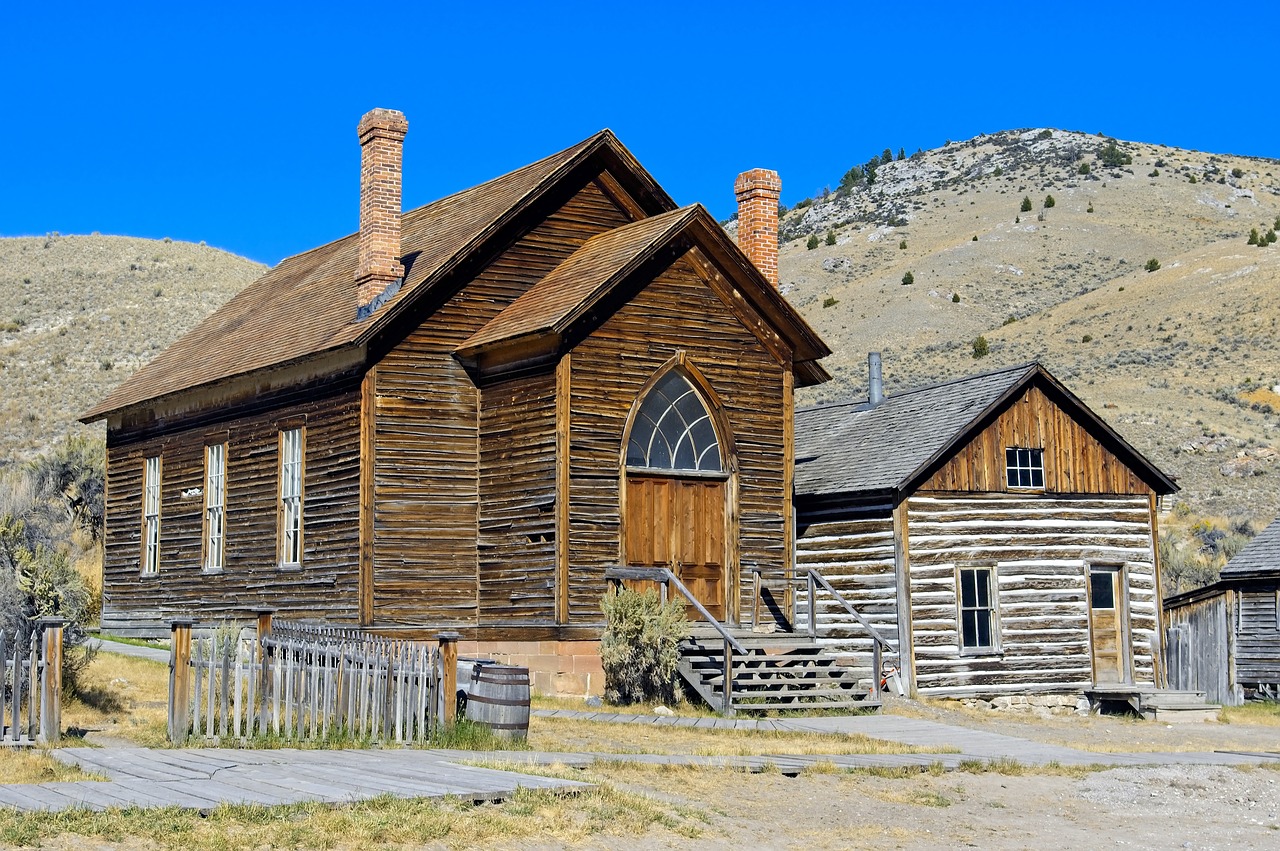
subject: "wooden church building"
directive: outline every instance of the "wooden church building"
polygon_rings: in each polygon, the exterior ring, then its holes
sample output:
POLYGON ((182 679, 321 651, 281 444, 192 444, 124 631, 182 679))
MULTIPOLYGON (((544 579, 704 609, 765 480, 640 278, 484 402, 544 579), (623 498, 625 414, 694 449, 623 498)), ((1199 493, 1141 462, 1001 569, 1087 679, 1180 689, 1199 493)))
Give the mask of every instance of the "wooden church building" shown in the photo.
MULTIPOLYGON (((1157 497, 1177 487, 1041 366, 1031 363, 885 397, 878 355, 872 355, 869 400, 804 409, 796 414, 797 571, 817 570, 896 648, 907 687, 923 695, 1000 701, 1010 696, 1046 698, 1040 705, 1073 707, 1086 691, 1162 686, 1160 650, 1160 583, 1157 540, 1157 497)), ((826 595, 818 595, 816 613, 832 648, 867 649, 852 619, 826 595)))
POLYGON ((530 664, 540 690, 601 690, 597 650, 606 567, 618 564, 673 566, 709 610, 734 623, 747 603, 749 569, 780 590, 793 570, 793 390, 827 380, 819 361, 829 349, 776 290, 777 174, 759 169, 738 177, 741 250, 701 205, 679 208, 609 130, 494 180, 402 214, 400 172, 407 120, 395 110, 373 110, 358 123, 362 155, 359 232, 281 262, 134 375, 82 418, 107 421, 107 476, 102 628, 120 634, 161 633, 172 616, 243 620, 261 606, 293 619, 322 619, 408 635, 458 629, 463 650, 530 664))

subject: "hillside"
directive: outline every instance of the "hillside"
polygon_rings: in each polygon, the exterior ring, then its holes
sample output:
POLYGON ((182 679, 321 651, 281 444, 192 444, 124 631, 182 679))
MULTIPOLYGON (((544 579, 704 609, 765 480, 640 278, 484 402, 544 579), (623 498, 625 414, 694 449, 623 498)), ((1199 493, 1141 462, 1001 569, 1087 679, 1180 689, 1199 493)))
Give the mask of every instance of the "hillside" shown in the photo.
POLYGON ((113 236, 54 236, 0 239, 0 373, 4 378, 4 392, 0 400, 0 467, 17 464, 56 442, 59 437, 79 427, 75 418, 170 343, 266 270, 259 264, 204 245, 113 236))
POLYGON ((1246 245, 1251 227, 1265 235, 1280 215, 1280 162, 1119 141, 1115 149, 1132 162, 1108 168, 1098 156, 1109 140, 1076 132, 1032 130, 991 134, 878 166, 874 181, 791 210, 782 220, 781 286, 837 353, 825 362, 836 380, 806 392, 803 403, 866 395, 865 354, 872 349, 884 352, 887 392, 1038 358, 1161 467, 1179 477, 1183 499, 1201 513, 1248 513, 1265 522, 1280 510, 1280 458, 1276 452, 1280 383, 1280 351, 1275 342, 1280 311, 1280 245, 1246 245), (973 342, 980 334, 989 342, 989 355, 975 360, 973 342), (820 237, 817 248, 806 248, 810 234, 820 237), (1152 258, 1161 268, 1145 271, 1152 258))

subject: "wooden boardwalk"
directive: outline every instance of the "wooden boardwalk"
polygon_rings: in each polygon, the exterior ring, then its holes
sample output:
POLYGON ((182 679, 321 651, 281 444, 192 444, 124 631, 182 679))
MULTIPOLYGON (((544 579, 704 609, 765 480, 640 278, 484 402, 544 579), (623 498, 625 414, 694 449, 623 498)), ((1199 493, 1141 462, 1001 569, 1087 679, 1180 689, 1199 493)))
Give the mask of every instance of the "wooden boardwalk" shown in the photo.
POLYGON ((0 786, 0 806, 25 810, 104 809, 112 807, 151 807, 174 806, 187 809, 208 809, 227 803, 273 805, 305 802, 346 803, 387 795, 403 798, 458 798, 477 802, 500 800, 511 796, 518 788, 585 789, 589 784, 462 765, 460 760, 480 758, 475 754, 417 750, 245 750, 211 749, 156 750, 138 748, 62 748, 50 752, 60 760, 107 777, 107 781, 82 781, 0 786))

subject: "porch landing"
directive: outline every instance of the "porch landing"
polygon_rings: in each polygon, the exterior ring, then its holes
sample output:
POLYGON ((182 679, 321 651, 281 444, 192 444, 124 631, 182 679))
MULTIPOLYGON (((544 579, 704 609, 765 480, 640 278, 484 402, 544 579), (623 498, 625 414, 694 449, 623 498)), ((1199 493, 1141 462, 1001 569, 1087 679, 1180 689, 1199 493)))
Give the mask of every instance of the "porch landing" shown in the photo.
POLYGON ((1116 684, 1100 684, 1084 691, 1092 712, 1125 705, 1147 720, 1169 723, 1197 723, 1217 720, 1222 705, 1207 703, 1205 691, 1162 689, 1146 685, 1116 684))

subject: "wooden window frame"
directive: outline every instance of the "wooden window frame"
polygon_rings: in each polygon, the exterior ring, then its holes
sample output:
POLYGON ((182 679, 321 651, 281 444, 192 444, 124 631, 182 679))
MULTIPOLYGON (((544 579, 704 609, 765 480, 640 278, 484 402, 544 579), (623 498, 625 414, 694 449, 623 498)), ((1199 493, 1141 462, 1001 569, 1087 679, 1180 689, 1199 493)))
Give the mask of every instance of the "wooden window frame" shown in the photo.
POLYGON ((999 581, 997 564, 989 563, 967 563, 955 565, 955 593, 957 620, 957 645, 961 656, 997 656, 1003 653, 1002 647, 999 608, 999 581), (965 642, 964 618, 967 611, 987 611, 989 620, 990 644, 968 646, 965 642), (966 607, 963 601, 963 589, 964 573, 986 573, 987 605, 966 607))
POLYGON ((163 465, 162 454, 144 456, 143 464, 140 530, 140 575, 144 577, 154 577, 159 575, 162 511, 162 502, 163 465))
POLYGON ((205 469, 202 541, 202 571, 211 574, 220 573, 225 569, 226 553, 226 514, 227 442, 222 441, 205 445, 205 469), (220 461, 216 483, 214 464, 215 457, 220 461), (215 495, 218 501, 214 504, 215 495))
POLYGON ((1006 485, 1009 490, 1029 492, 1036 492, 1045 490, 1044 447, 1016 446, 1007 446, 1006 451, 1006 485), (1039 484, 1032 483, 1026 485, 1013 483, 1011 473, 1027 471, 1028 478, 1033 480, 1038 472, 1039 484), (1020 453, 1028 453, 1026 466, 1022 464, 1020 453), (1014 453, 1013 463, 1010 464, 1009 453, 1014 453), (1034 463, 1038 459, 1038 464, 1034 463))
POLYGON ((306 429, 304 424, 290 427, 281 427, 278 433, 277 542, 277 561, 280 569, 301 569, 304 550, 304 538, 306 429), (286 451, 290 435, 296 435, 296 461, 286 459, 286 451))

